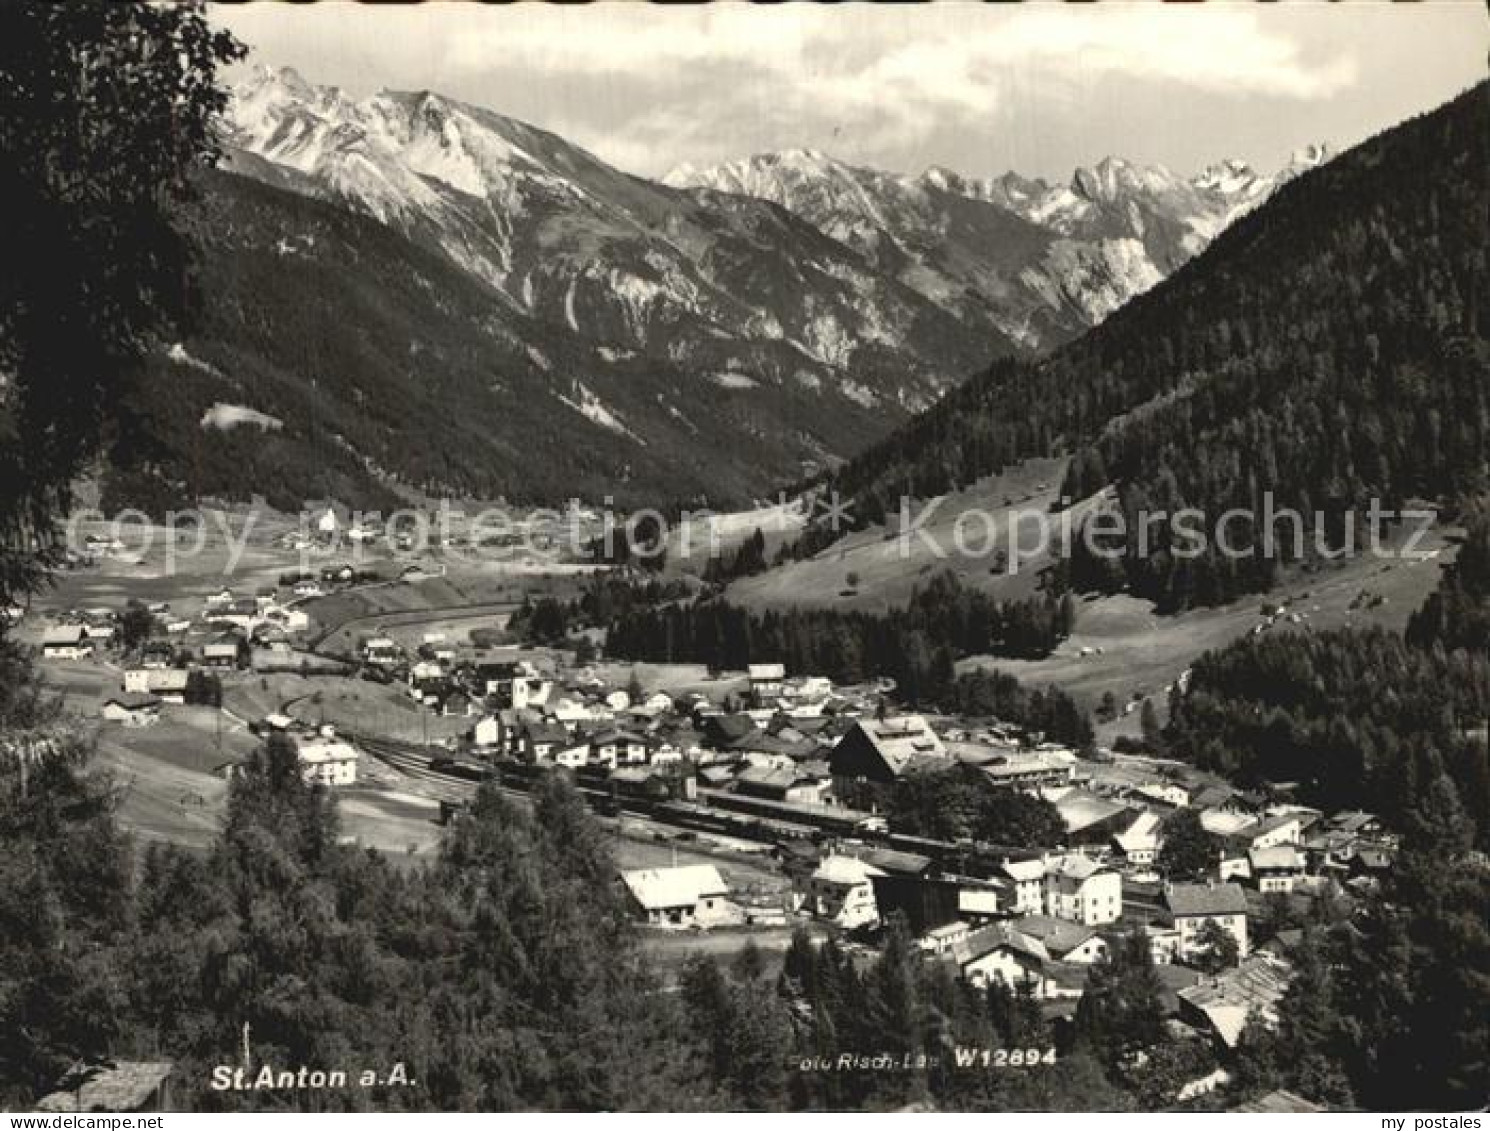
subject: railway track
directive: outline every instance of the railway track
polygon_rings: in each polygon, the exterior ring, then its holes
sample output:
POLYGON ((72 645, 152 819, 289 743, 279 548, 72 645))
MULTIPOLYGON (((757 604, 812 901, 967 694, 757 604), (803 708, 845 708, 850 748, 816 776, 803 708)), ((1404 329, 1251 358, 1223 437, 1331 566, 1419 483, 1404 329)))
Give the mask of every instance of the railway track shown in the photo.
POLYGON ((383 738, 349 735, 359 746, 387 765, 403 774, 420 782, 433 799, 455 803, 466 803, 475 798, 477 784, 432 768, 430 750, 383 738))
MULTIPOLYGON (((574 783, 578 791, 595 810, 609 817, 627 817, 679 832, 709 833, 770 844, 829 835, 853 835, 858 839, 903 852, 917 853, 947 863, 979 858, 995 860, 1030 856, 1030 850, 1009 846, 956 844, 923 838, 842 828, 843 818, 832 814, 829 827, 813 822, 814 814, 794 814, 742 811, 731 806, 741 800, 732 796, 732 804, 711 804, 717 791, 703 791, 700 801, 655 801, 644 798, 620 798, 603 786, 581 780, 574 783)), ((428 748, 381 737, 348 735, 353 741, 395 770, 419 782, 432 799, 458 805, 471 802, 486 771, 460 762, 447 767, 431 766, 432 759, 448 756, 442 748, 428 748)), ((516 800, 527 800, 531 781, 514 771, 497 784, 504 794, 516 800)))
MULTIPOLYGON (((437 768, 431 765, 431 760, 442 756, 443 752, 380 737, 365 737, 349 734, 350 738, 370 754, 397 771, 419 782, 433 799, 458 804, 467 803, 474 798, 479 783, 456 768, 437 768)), ((701 823, 709 819, 736 816, 703 804, 677 802, 663 807, 644 800, 630 806, 603 788, 577 781, 576 788, 593 807, 611 806, 611 815, 636 818, 683 831, 699 831, 701 823)), ((760 841, 773 842, 780 837, 805 837, 814 831, 811 827, 768 817, 752 818, 760 841)), ((498 786, 505 794, 519 799, 527 797, 526 783, 510 785, 499 781, 498 786)), ((740 835, 745 830, 739 829, 732 835, 740 835)))

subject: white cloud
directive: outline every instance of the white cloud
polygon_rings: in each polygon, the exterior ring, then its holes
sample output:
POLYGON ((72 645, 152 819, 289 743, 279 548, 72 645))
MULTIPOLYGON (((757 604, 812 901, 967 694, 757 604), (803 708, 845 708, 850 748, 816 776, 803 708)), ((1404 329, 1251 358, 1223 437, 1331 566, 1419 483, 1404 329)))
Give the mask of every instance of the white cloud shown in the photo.
POLYGON ((212 10, 273 62, 294 62, 312 79, 360 88, 437 89, 556 130, 627 169, 656 174, 681 161, 705 162, 754 150, 807 145, 908 170, 931 158, 973 172, 996 172, 995 161, 1026 160, 1049 172, 1111 152, 1185 162, 1218 152, 1216 128, 1244 134, 1254 156, 1272 157, 1308 140, 1346 141, 1432 103, 1428 97, 1483 68, 1484 30, 1463 4, 1369 6, 1113 3, 1100 4, 754 5, 739 3, 675 6, 639 3, 387 6, 261 4, 212 10), (1389 95, 1364 79, 1386 67, 1395 75, 1389 95))
POLYGON ((582 7, 524 5, 450 14, 477 22, 452 40, 445 62, 457 69, 478 70, 517 60, 543 71, 664 75, 670 69, 741 65, 765 71, 790 85, 810 83, 815 94, 855 105, 893 92, 940 104, 982 108, 996 89, 1000 73, 1011 66, 1083 73, 1111 73, 1222 90, 1311 98, 1335 93, 1356 79, 1354 61, 1344 56, 1309 62, 1281 29, 1268 29, 1263 12, 1236 7, 1116 4, 1108 6, 1030 5, 1015 9, 959 4, 895 7, 793 5, 758 7, 741 4, 676 7, 636 4, 605 4, 582 7))
POLYGON ((443 64, 469 76, 498 66, 522 68, 553 79, 602 76, 690 86, 686 103, 675 113, 640 107, 622 135, 587 123, 584 107, 561 106, 555 128, 567 127, 609 160, 649 172, 685 156, 707 157, 713 141, 737 131, 742 116, 765 117, 817 135, 851 122, 855 148, 872 154, 910 145, 936 123, 989 121, 1011 83, 1069 92, 1113 76, 1241 96, 1254 94, 1309 99, 1335 94, 1356 80, 1355 63, 1345 55, 1307 61, 1296 44, 1254 10, 1178 5, 1029 5, 1014 9, 968 4, 833 7, 803 4, 763 7, 735 4, 676 7, 636 4, 605 4, 582 7, 527 5, 448 14, 446 23, 474 24, 450 40, 443 64), (713 88, 696 76, 720 75, 713 88))

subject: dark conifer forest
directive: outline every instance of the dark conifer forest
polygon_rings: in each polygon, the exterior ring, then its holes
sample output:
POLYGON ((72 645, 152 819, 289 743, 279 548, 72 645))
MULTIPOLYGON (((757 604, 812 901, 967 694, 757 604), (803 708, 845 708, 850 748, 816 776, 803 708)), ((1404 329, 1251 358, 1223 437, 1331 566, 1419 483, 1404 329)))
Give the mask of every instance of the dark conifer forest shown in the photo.
POLYGON ((881 675, 895 680, 898 697, 912 705, 927 705, 948 699, 955 680, 955 661, 970 655, 1038 658, 1048 654, 1074 628, 1077 607, 1070 597, 1041 596, 1017 601, 1001 601, 960 584, 950 572, 936 576, 915 592, 907 606, 880 614, 813 609, 755 612, 719 599, 633 605, 608 625, 607 650, 614 657, 639 660, 704 663, 715 669, 740 669, 750 663, 783 662, 793 674, 823 674, 846 684, 881 675))

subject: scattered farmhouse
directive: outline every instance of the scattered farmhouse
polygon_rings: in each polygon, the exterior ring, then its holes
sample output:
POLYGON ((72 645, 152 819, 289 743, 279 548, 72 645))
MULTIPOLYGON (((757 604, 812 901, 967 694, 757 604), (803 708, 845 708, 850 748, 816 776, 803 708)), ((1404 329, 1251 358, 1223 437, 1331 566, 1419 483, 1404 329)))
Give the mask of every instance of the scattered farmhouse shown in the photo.
POLYGON ((102 717, 108 721, 117 722, 130 727, 136 727, 152 725, 158 721, 161 701, 153 695, 135 692, 124 692, 104 700, 101 709, 102 717))
POLYGON ((123 691, 151 695, 166 703, 184 704, 190 674, 187 670, 172 668, 133 668, 124 670, 122 682, 123 691))
POLYGON ((237 637, 226 637, 203 644, 201 662, 204 667, 215 668, 233 668, 238 666, 242 649, 242 642, 237 637))
POLYGON ((1143 810, 1133 817, 1128 826, 1112 835, 1112 847, 1127 865, 1137 867, 1148 867, 1156 862, 1162 842, 1162 821, 1158 814, 1150 810, 1143 810))
POLYGON ((89 639, 86 629, 80 625, 67 625, 47 629, 42 638, 42 654, 47 659, 82 659, 92 654, 94 646, 89 639))

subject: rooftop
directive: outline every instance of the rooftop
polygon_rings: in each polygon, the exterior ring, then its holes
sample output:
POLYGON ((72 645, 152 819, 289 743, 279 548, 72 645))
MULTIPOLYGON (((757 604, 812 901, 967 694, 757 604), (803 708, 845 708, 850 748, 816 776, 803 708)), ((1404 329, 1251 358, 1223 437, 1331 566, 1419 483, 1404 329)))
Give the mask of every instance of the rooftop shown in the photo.
POLYGON ((872 876, 885 874, 882 870, 862 860, 844 855, 834 854, 824 858, 811 876, 814 881, 850 885, 858 885, 872 876))
POLYGON ((1243 1104, 1234 1109, 1238 1112, 1257 1113, 1275 1113, 1284 1114, 1321 1112, 1325 1109, 1289 1091, 1279 1090, 1262 1096, 1248 1103, 1243 1104))
POLYGON ((888 766, 900 773, 914 761, 921 758, 945 756, 945 749, 941 741, 923 717, 914 715, 862 721, 858 725, 888 766))
POLYGON ((1080 881, 1107 870, 1103 865, 1079 853, 1070 853, 1047 863, 1046 868, 1047 874, 1065 877, 1080 881))
POLYGON ((1097 934, 1095 930, 1073 922, 1042 915, 1030 915, 1016 920, 1012 925, 1021 933, 1041 942, 1049 953, 1057 956, 1066 954, 1082 945, 1097 934))
POLYGON ((964 965, 1002 948, 1007 948, 1037 962, 1044 963, 1051 961, 1051 955, 1041 940, 1020 930, 1017 920, 1015 923, 997 923, 978 929, 953 946, 952 955, 959 965, 964 965))
POLYGON ((1119 816, 1128 806, 1080 789, 1069 792, 1055 803, 1068 832, 1078 831, 1119 816))
POLYGON ((691 865, 677 867, 628 871, 622 874, 622 880, 640 905, 647 910, 659 910, 677 907, 691 907, 706 896, 722 896, 728 894, 728 888, 717 869, 711 865, 691 865))
POLYGON ((160 706, 160 700, 153 695, 137 692, 125 692, 109 696, 104 701, 104 705, 116 704, 127 710, 134 710, 160 706))
POLYGON ((1028 860, 1016 861, 1005 861, 1001 867, 1004 873, 1015 881, 1029 881, 1043 879, 1046 872, 1046 866, 1044 860, 1036 858, 1028 860))
POLYGON ((34 1110, 45 1112, 128 1112, 140 1110, 170 1074, 173 1066, 170 1062, 144 1062, 122 1061, 112 1065, 89 1067, 71 1074, 58 1084, 60 1089, 41 1099, 34 1110))
POLYGON ((1125 830, 1115 835, 1113 839, 1125 852, 1157 846, 1160 839, 1162 822, 1158 815, 1148 810, 1140 812, 1125 830))
POLYGON ((1277 1022, 1276 1008, 1286 991, 1291 977, 1291 967, 1285 961, 1267 954, 1256 954, 1244 960, 1238 967, 1202 981, 1178 993, 1180 1000, 1203 1013, 1227 1046, 1234 1047, 1249 1018, 1254 1015, 1269 1027, 1277 1022))
POLYGON ((1229 883, 1175 883, 1166 891, 1165 898, 1170 912, 1176 916, 1209 916, 1246 914, 1248 909, 1245 893, 1237 884, 1229 883))
POLYGON ((1253 870, 1302 870, 1305 862, 1303 855, 1298 849, 1290 845, 1281 845, 1260 849, 1254 849, 1248 854, 1250 866, 1253 870))
POLYGON ((753 681, 779 681, 785 679, 785 668, 783 664, 777 663, 770 664, 754 664, 748 665, 748 677, 753 681))

